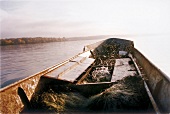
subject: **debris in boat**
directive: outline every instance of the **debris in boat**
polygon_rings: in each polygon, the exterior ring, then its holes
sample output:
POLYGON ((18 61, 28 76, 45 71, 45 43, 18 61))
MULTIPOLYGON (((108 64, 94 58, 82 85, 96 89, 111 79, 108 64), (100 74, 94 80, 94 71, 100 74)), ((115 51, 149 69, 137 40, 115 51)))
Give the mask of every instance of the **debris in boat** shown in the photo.
POLYGON ((119 54, 120 58, 125 57, 129 56, 128 55, 128 52, 126 51, 119 51, 119 54))
POLYGON ((54 91, 51 89, 47 92, 45 92, 40 95, 34 95, 34 98, 31 100, 33 105, 35 109, 44 110, 51 112, 71 112, 69 111, 76 112, 74 111, 79 110, 83 109, 84 105, 83 102, 85 102, 87 98, 86 98, 77 92, 59 92, 59 93, 54 91))
POLYGON ((91 73, 90 71, 89 75, 81 82, 85 84, 85 83, 89 83, 104 82, 109 82, 111 79, 111 71, 113 71, 113 67, 111 65, 109 69, 109 67, 100 66, 102 67, 94 67, 92 71, 91 69, 91 73))
POLYGON ((93 80, 97 82, 101 82, 110 81, 111 79, 111 75, 108 69, 108 67, 97 67, 96 70, 95 69, 92 73, 92 76, 93 80))
POLYGON ((128 54, 126 51, 119 51, 119 55, 123 56, 122 55, 124 56, 128 54))
POLYGON ((120 80, 115 84, 109 88, 105 90, 105 91, 95 95, 88 97, 83 96, 80 92, 82 90, 78 91, 71 90, 65 89, 67 90, 66 92, 58 90, 58 91, 51 89, 50 90, 39 95, 35 95, 32 103, 35 109, 41 109, 46 110, 52 112, 62 112, 60 113, 69 112, 94 112, 98 111, 111 112, 125 112, 141 110, 142 111, 147 111, 150 102, 143 84, 143 80, 138 76, 128 76, 121 80, 120 80))
POLYGON ((143 84, 143 80, 138 76, 130 76, 126 77, 122 80, 118 81, 118 83, 107 89, 103 92, 94 96, 92 96, 89 100, 87 104, 87 108, 91 110, 100 111, 116 111, 120 112, 130 110, 139 110, 146 109, 148 108, 149 100, 143 84))
POLYGON ((96 59, 96 64, 95 62, 96 65, 105 66, 114 66, 115 62, 115 59, 113 58, 109 58, 105 59, 107 58, 104 59, 100 57, 99 57, 97 58, 96 59))

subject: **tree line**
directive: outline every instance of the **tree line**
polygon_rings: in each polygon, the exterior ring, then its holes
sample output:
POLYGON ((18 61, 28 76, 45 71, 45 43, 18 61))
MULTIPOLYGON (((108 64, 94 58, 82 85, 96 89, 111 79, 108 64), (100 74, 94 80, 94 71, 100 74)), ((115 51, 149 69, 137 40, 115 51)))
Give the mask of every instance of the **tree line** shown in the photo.
POLYGON ((0 39, 0 44, 1 46, 8 45, 12 45, 25 44, 29 44, 42 43, 55 42, 59 42, 66 41, 66 38, 62 37, 64 38, 49 38, 38 37, 34 38, 14 38, 4 39, 0 39))

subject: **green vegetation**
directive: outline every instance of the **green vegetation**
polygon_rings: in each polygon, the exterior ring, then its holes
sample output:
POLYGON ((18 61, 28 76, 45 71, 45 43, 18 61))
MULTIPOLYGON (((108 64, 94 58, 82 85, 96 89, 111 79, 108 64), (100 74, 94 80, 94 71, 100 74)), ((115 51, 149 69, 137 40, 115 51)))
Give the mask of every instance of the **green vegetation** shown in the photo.
POLYGON ((0 39, 0 45, 2 46, 6 45, 10 45, 25 44, 29 44, 42 43, 53 42, 57 42, 66 41, 66 38, 62 37, 64 38, 47 38, 38 37, 34 38, 16 38, 4 39, 0 39))
POLYGON ((56 42, 69 41, 73 41, 86 40, 90 40, 101 39, 108 38, 111 36, 107 35, 101 35, 97 36, 93 36, 81 37, 76 37, 64 38, 66 37, 60 38, 55 38, 39 37, 34 37, 28 38, 30 37, 22 38, 12 38, 0 39, 0 44, 1 46, 10 45, 26 44, 32 44, 41 43, 56 42))

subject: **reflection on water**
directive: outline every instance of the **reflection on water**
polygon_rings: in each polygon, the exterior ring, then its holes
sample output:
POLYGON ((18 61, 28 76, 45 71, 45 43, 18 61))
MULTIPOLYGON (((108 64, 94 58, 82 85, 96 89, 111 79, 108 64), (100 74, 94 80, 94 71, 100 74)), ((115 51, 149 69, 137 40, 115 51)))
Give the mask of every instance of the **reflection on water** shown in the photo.
POLYGON ((26 77, 41 71, 45 69, 63 61, 71 57, 72 57, 80 52, 84 51, 83 50, 84 45, 85 45, 97 42, 99 40, 86 40, 82 41, 78 41, 62 42, 56 42, 48 43, 36 44, 16 45, 5 46, 1 46, 1 87, 3 87, 20 79, 22 79, 26 77))

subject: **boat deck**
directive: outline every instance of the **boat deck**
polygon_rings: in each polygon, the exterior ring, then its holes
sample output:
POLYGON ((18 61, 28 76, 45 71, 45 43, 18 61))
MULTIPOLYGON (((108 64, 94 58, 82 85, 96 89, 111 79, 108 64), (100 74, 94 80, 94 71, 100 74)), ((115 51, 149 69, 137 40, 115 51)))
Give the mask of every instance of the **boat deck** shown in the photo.
POLYGON ((70 61, 62 66, 51 72, 45 75, 45 77, 54 78, 62 80, 65 80, 70 82, 74 82, 88 67, 93 63, 95 59, 85 57, 79 56, 78 57, 70 61))
POLYGON ((131 59, 129 58, 122 58, 120 59, 116 59, 115 66, 114 64, 114 69, 112 77, 111 82, 117 82, 115 81, 120 80, 124 78, 125 77, 130 76, 134 76, 138 73, 137 72, 135 68, 134 64, 130 64, 131 59))

